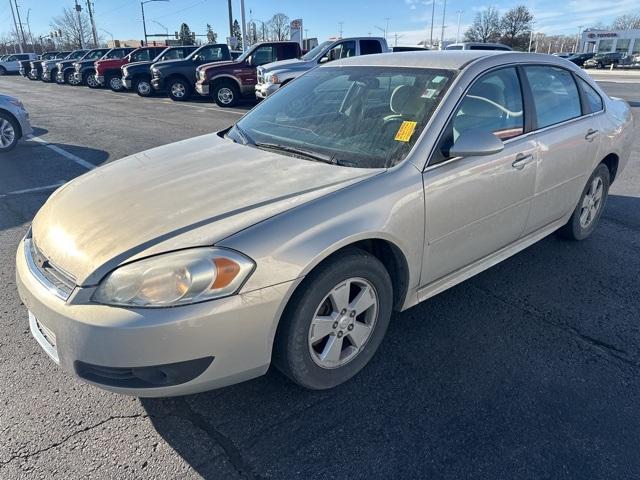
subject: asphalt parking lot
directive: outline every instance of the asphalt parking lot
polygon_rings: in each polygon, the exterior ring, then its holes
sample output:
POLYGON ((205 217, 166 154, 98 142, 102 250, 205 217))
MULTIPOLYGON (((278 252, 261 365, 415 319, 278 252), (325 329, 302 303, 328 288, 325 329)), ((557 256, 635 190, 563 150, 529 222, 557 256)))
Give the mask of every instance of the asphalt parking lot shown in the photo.
MULTIPOLYGON (((382 346, 370 365, 351 382, 328 392, 310 392, 297 388, 275 370, 250 382, 198 395, 169 399, 139 399, 107 393, 74 379, 53 364, 29 333, 27 314, 16 293, 13 267, 16 247, 34 214, 56 186, 98 165, 142 150, 221 129, 237 120, 251 105, 225 111, 206 101, 176 103, 162 97, 146 99, 133 95, 32 82, 18 77, 1 77, 0 92, 20 97, 30 112, 36 135, 0 160, 0 478, 210 478, 214 479, 441 478, 640 478, 640 401, 640 130, 629 166, 614 184, 600 225, 592 238, 576 244, 552 236, 483 273, 394 318, 382 346)), ((640 76, 598 74, 607 93, 631 102, 640 129, 640 76)))

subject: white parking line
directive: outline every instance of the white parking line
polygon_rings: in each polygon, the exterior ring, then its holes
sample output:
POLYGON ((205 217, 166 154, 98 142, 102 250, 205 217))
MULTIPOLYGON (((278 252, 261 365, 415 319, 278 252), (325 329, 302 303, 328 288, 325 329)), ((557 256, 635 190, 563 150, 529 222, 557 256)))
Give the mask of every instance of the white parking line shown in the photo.
POLYGON ((18 190, 10 192, 4 193, 0 193, 0 198, 3 198, 9 196, 31 193, 50 190, 55 189, 66 183, 64 180, 60 180, 60 181, 54 184, 26 189, 18 190))
POLYGON ((179 106, 194 108, 198 108, 221 112, 224 113, 232 113, 238 115, 245 115, 247 112, 232 110, 224 108, 225 109, 210 106, 202 105, 195 105, 170 101, 163 101, 162 103, 179 106))
POLYGON ((70 153, 55 145, 51 144, 40 138, 36 137, 30 135, 28 138, 41 144, 45 146, 66 158, 89 170, 93 169, 97 166, 75 155, 70 153))

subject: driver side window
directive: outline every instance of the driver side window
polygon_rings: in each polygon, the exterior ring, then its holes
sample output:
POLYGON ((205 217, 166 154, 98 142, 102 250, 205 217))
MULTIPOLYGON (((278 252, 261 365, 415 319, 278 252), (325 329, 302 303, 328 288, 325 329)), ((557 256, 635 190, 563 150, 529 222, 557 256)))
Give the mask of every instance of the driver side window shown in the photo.
POLYGON ((478 130, 493 134, 504 141, 522 135, 524 131, 524 113, 522 93, 518 73, 514 67, 510 67, 491 72, 481 77, 473 84, 464 97, 445 132, 436 155, 431 164, 439 163, 450 158, 449 151, 451 147, 462 133, 471 130, 478 130))
POLYGON ((328 61, 331 61, 343 58, 348 58, 356 55, 356 41, 346 41, 340 43, 336 45, 327 53, 328 61))
POLYGON ((277 59, 274 53, 274 47, 270 46, 264 46, 258 48, 252 55, 252 64, 255 66, 259 66, 276 61, 277 59))

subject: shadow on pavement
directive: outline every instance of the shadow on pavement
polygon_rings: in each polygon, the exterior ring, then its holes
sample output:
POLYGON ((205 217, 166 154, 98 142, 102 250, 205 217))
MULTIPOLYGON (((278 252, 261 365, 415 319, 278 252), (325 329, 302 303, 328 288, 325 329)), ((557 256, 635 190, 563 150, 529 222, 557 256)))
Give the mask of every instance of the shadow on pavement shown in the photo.
POLYGON ((395 315, 379 352, 365 369, 351 381, 331 391, 313 392, 296 387, 275 371, 252 381, 203 394, 167 399, 140 399, 154 426, 171 447, 205 478, 223 478, 222 467, 231 465, 238 478, 557 478, 565 475, 572 478, 629 478, 640 470, 638 454, 640 383, 637 373, 640 366, 640 290, 637 280, 640 263, 637 239, 640 226, 640 198, 612 196, 597 231, 585 242, 570 242, 553 235, 479 275, 403 313, 395 315))

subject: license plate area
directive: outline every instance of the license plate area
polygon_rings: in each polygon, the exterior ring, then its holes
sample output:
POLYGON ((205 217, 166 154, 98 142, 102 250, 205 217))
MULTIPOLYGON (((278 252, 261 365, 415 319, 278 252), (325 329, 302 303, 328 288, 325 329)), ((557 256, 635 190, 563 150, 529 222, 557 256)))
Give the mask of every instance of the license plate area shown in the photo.
POLYGON ((54 332, 36 319, 32 312, 29 312, 29 318, 30 330, 33 336, 49 356, 59 365, 59 359, 57 349, 56 336, 54 332))

